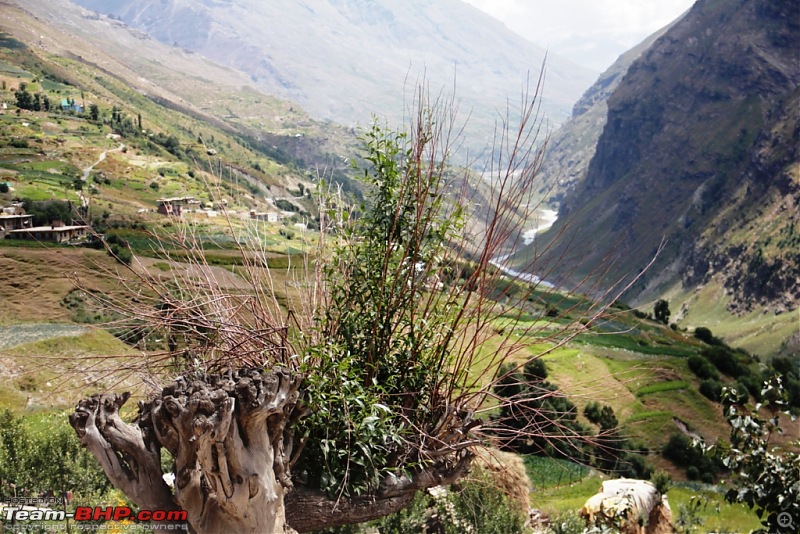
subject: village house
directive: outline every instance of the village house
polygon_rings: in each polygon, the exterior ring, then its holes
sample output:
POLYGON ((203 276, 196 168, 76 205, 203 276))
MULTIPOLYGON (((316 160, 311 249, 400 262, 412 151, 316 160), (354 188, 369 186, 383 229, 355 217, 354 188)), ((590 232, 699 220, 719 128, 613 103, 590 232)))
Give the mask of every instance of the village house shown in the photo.
POLYGON ((157 211, 160 214, 167 216, 181 217, 183 212, 183 206, 192 202, 195 198, 191 197, 173 197, 171 198, 164 198, 158 199, 159 205, 157 211))
POLYGON ((275 223, 279 222, 280 218, 279 214, 275 212, 257 212, 254 210, 250 210, 250 218, 252 219, 269 222, 270 223, 275 223))
POLYGON ((51 225, 17 229, 12 231, 6 232, 6 238, 61 243, 68 242, 82 238, 87 235, 89 226, 83 225, 67 225, 61 221, 53 221, 51 225))
POLYGON ((27 215, 22 207, 17 205, 6 207, 0 211, 0 235, 14 230, 29 228, 32 227, 33 215, 27 215))
POLYGON ((74 100, 65 98, 61 100, 60 106, 63 111, 71 111, 77 113, 83 113, 84 108, 81 104, 76 104, 74 100))

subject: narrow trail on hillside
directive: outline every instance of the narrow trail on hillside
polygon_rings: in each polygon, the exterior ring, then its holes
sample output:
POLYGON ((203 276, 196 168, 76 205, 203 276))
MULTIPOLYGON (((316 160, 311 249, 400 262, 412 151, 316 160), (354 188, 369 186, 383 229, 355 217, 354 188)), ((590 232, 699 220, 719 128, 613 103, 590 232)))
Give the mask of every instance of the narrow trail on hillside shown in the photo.
MULTIPOLYGON (((114 149, 104 150, 100 155, 97 161, 83 170, 83 175, 81 179, 84 183, 87 181, 90 174, 94 167, 104 161, 106 157, 107 153, 121 151, 126 147, 122 142, 118 147, 114 149)), ((83 190, 78 190, 77 192, 81 202, 82 207, 87 207, 90 201, 83 194, 83 190)))
POLYGON ((118 148, 106 150, 101 153, 97 161, 88 167, 83 170, 82 181, 87 181, 89 175, 95 166, 99 164, 105 160, 107 153, 121 151, 126 147, 121 142, 118 148))

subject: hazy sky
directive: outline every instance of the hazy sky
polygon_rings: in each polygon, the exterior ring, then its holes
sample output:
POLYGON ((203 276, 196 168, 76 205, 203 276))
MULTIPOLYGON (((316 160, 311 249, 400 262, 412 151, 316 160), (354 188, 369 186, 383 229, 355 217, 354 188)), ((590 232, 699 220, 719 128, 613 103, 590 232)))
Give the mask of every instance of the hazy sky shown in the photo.
POLYGON ((674 20, 693 4, 695 0, 464 0, 498 19, 511 29, 529 40, 579 64, 602 71, 612 64, 620 54, 637 44, 647 36, 674 20))

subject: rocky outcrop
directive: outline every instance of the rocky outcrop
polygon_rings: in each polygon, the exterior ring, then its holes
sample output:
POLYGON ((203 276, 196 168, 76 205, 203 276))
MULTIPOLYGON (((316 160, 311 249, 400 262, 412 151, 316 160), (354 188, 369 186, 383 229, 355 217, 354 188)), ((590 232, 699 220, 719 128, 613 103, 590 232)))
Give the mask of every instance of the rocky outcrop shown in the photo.
POLYGON ((604 481, 599 492, 589 499, 580 512, 590 527, 609 528, 625 534, 665 534, 674 532, 669 504, 652 483, 648 481, 622 478, 604 481))
POLYGON ((596 145, 605 125, 608 111, 607 101, 619 85, 631 64, 668 30, 672 23, 656 32, 620 56, 581 97, 573 107, 571 118, 549 136, 547 150, 539 175, 542 184, 540 192, 546 195, 552 203, 560 203, 566 193, 575 189, 576 185, 585 177, 589 164, 595 152, 596 145))

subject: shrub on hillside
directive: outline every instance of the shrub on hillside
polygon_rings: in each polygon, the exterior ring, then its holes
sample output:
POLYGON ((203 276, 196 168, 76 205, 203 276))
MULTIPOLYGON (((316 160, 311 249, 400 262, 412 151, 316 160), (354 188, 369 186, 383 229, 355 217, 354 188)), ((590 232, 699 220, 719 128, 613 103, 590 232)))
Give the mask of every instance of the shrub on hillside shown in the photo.
POLYGON ((293 203, 287 200, 283 199, 277 199, 273 202, 275 202, 275 206, 284 211, 293 212, 301 212, 301 209, 293 203))
POLYGON ((717 371, 711 363, 707 359, 702 356, 696 355, 691 355, 687 362, 689 369, 699 378, 703 380, 713 380, 715 381, 719 379, 719 375, 717 371))
POLYGON ((663 299, 659 299, 654 306, 654 310, 653 315, 656 321, 660 322, 664 324, 668 324, 671 313, 669 309, 669 302, 663 299))
POLYGON ((131 250, 129 248, 119 245, 115 243, 110 245, 109 254, 121 263, 125 265, 129 265, 132 261, 133 257, 131 250))
POLYGON ((715 337, 710 329, 705 327, 699 327, 695 329, 694 336, 698 339, 710 345, 721 345, 722 341, 715 337))
POLYGON ((8 142, 8 146, 15 148, 29 148, 29 143, 27 139, 13 139, 8 142))
POLYGON ((719 402, 721 398, 722 388, 721 383, 716 380, 703 380, 700 385, 699 389, 700 393, 710 400, 715 402, 719 402))
POLYGON ((703 349, 700 354, 711 362, 721 372, 736 379, 737 378, 749 372, 747 367, 740 362, 738 355, 735 351, 728 347, 720 346, 712 346, 703 349))
POLYGON ((691 478, 696 473, 697 479, 701 480, 708 483, 713 483, 715 474, 719 471, 718 461, 714 458, 705 455, 703 448, 700 444, 695 444, 691 438, 681 433, 674 433, 662 449, 662 455, 676 465, 686 469, 687 477, 691 478))

